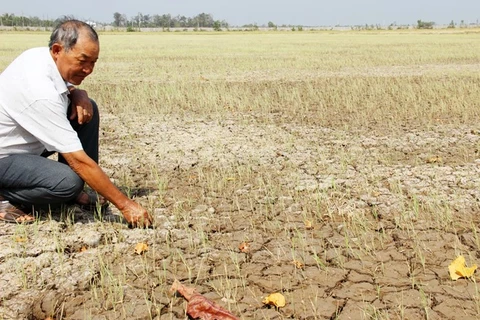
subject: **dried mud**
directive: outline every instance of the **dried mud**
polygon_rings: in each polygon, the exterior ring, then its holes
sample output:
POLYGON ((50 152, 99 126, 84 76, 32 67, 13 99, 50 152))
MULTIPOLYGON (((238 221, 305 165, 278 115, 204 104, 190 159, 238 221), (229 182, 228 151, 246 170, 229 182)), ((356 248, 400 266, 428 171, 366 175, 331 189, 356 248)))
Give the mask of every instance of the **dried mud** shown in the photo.
POLYGON ((119 187, 150 209, 155 218, 155 228, 146 230, 130 229, 122 222, 114 208, 101 218, 75 208, 42 215, 39 223, 27 226, 0 224, 0 319, 186 319, 184 300, 167 292, 175 278, 245 319, 477 319, 479 314, 479 289, 472 279, 449 280, 448 265, 457 255, 464 254, 471 265, 479 260, 478 213, 480 177, 478 149, 480 137, 475 127, 438 124, 429 128, 407 128, 392 130, 347 130, 259 121, 253 117, 218 119, 103 115, 102 124, 101 165, 119 187), (272 292, 280 292, 286 297, 287 305, 280 309, 264 306, 261 299, 272 292), (135 254, 134 247, 139 242, 146 242, 150 249, 142 255, 135 254), (240 252, 239 244, 248 242, 248 252, 240 252))

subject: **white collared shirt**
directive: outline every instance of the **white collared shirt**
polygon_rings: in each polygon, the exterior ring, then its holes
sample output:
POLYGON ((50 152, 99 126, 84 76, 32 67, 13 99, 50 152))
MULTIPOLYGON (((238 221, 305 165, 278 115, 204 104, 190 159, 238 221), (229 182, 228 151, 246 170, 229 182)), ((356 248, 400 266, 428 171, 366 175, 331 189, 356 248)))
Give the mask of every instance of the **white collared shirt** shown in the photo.
POLYGON ((61 76, 47 47, 28 49, 14 60, 0 75, 0 158, 14 154, 31 154, 40 155, 45 149, 62 153, 78 151, 83 149, 77 134, 73 129, 67 117, 67 111, 69 103, 67 86, 61 76))

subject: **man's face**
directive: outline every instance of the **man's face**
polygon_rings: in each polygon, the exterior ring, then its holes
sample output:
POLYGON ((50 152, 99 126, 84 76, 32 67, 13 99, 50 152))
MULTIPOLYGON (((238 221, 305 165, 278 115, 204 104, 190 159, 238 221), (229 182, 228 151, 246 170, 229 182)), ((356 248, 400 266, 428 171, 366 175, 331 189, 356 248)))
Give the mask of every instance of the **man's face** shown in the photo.
POLYGON ((81 30, 79 33, 79 37, 76 44, 67 52, 61 44, 55 43, 52 47, 51 52, 52 56, 63 79, 75 85, 79 85, 86 77, 92 73, 99 54, 99 43, 95 41, 91 40, 89 36, 85 34, 85 31, 81 30))

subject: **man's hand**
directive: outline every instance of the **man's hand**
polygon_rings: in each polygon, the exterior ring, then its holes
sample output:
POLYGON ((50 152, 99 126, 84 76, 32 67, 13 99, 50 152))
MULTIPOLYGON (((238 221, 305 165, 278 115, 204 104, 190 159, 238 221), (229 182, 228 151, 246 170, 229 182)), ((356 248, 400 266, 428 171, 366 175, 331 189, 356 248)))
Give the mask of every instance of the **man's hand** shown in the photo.
POLYGON ((130 199, 115 186, 95 161, 94 161, 82 150, 68 153, 62 153, 62 155, 74 172, 78 174, 83 181, 118 208, 122 213, 127 222, 132 226, 137 227, 148 227, 152 225, 152 218, 142 206, 130 199))
POLYGON ((86 91, 84 90, 78 89, 74 87, 68 87, 69 91, 69 95, 71 102, 71 112, 69 118, 71 120, 77 118, 79 124, 88 123, 92 119, 93 115, 93 107, 91 102, 86 91))
POLYGON ((136 227, 148 227, 152 225, 152 218, 149 214, 146 209, 145 209, 140 205, 132 200, 129 200, 126 206, 121 210, 124 217, 131 226, 136 227))

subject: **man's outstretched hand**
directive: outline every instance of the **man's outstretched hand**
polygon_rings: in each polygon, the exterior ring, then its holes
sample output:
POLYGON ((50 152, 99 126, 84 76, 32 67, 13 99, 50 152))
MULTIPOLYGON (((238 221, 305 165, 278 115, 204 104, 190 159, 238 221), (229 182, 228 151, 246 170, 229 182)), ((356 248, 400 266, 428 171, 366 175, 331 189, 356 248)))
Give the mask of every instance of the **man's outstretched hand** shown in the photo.
POLYGON ((137 227, 148 227, 152 226, 153 219, 152 218, 145 208, 128 197, 123 193, 113 184, 109 178, 96 162, 89 157, 83 150, 67 153, 62 153, 63 156, 72 170, 76 173, 93 189, 118 208, 122 213, 127 222, 132 226, 137 227))
POLYGON ((130 200, 128 204, 122 209, 122 213, 127 222, 133 227, 146 228, 152 226, 152 218, 145 208, 140 205, 132 200, 130 200))

